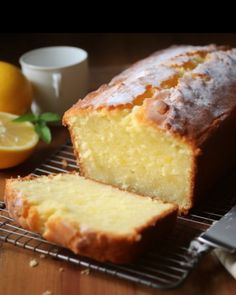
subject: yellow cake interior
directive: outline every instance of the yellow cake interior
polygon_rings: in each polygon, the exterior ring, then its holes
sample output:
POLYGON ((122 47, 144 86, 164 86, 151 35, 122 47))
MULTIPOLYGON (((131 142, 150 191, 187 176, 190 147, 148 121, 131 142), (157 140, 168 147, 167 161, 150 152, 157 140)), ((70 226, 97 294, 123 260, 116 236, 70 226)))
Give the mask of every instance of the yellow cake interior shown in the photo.
MULTIPOLYGON (((59 174, 50 178, 46 177, 41 177, 31 180, 20 181, 16 180, 11 182, 11 187, 19 196, 23 196, 31 206, 31 209, 36 208, 39 213, 41 229, 41 233, 45 232, 45 225, 48 220, 59 217, 63 222, 72 224, 84 231, 88 230, 104 232, 119 235, 134 234, 135 230, 141 227, 159 215, 167 215, 168 211, 172 212, 174 208, 172 204, 165 204, 160 201, 155 201, 150 198, 146 198, 114 188, 110 186, 98 183, 81 177, 77 174, 59 174)), ((19 206, 21 201, 19 200, 19 206)))
POLYGON ((83 174, 87 177, 117 186, 121 188, 141 194, 159 198, 165 201, 175 203, 179 205, 181 209, 188 208, 190 203, 192 163, 193 155, 192 148, 186 143, 170 134, 139 120, 138 114, 143 106, 136 105, 131 109, 120 109, 108 110, 104 108, 99 110, 79 111, 73 116, 72 114, 68 119, 68 123, 72 134, 75 150, 79 156, 83 174))

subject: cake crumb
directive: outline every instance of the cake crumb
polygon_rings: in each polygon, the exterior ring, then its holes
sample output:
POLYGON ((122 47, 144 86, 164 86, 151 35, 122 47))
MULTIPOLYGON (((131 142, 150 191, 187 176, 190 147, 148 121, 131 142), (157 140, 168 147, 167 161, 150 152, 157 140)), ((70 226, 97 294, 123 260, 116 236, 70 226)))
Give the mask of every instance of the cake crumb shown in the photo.
POLYGON ((129 186, 126 184, 122 184, 121 189, 123 190, 127 190, 129 186))
POLYGON ((62 158, 61 164, 62 162, 62 167, 65 168, 67 168, 68 164, 67 160, 63 159, 62 158))
POLYGON ((42 259, 46 258, 46 255, 44 254, 40 254, 40 258, 42 259))
POLYGON ((80 272, 82 275, 89 275, 90 273, 90 269, 85 269, 80 272))
POLYGON ((38 266, 39 263, 38 262, 36 259, 32 259, 31 261, 30 259, 29 266, 33 268, 34 267, 38 266))
POLYGON ((59 270, 59 272, 64 272, 64 268, 62 267, 60 267, 59 270))
POLYGON ((52 291, 46 290, 48 291, 43 292, 42 295, 53 295, 52 291))

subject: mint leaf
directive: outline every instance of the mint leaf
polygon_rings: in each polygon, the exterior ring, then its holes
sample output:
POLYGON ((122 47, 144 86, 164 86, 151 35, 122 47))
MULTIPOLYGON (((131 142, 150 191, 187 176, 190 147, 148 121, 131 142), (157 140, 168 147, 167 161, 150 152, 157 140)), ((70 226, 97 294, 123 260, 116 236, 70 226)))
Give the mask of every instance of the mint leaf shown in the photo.
POLYGON ((56 122, 60 120, 61 119, 59 115, 55 113, 47 112, 45 113, 44 113, 39 116, 39 120, 47 122, 56 122))
POLYGON ((52 138, 50 129, 49 128, 45 123, 46 122, 39 122, 35 124, 35 130, 39 136, 40 138, 41 139, 48 144, 50 143, 52 138))
POLYGON ((61 118, 58 114, 50 112, 49 112, 39 115, 31 114, 25 114, 13 120, 15 122, 25 122, 29 121, 33 123, 35 128, 35 130, 39 136, 44 142, 49 143, 51 142, 52 138, 51 132, 48 126, 47 127, 47 122, 56 122, 60 120, 61 118))
POLYGON ((13 122, 27 122, 25 121, 36 122, 38 119, 38 115, 32 114, 25 114, 21 116, 20 116, 15 119, 13 119, 13 122))

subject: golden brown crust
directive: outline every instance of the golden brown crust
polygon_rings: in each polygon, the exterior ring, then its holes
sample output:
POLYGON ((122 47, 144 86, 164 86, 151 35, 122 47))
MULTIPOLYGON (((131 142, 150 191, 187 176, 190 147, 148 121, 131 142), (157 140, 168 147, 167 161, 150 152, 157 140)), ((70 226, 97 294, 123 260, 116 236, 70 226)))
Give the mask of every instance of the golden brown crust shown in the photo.
MULTIPOLYGON (((98 232, 94 232, 84 229, 77 228, 78 226, 60 218, 50 217, 43 225, 40 215, 36 208, 27 201, 26 197, 20 194, 12 188, 11 184, 14 179, 7 179, 6 184, 5 193, 4 197, 10 216, 24 228, 28 229, 41 234, 46 239, 68 248, 77 254, 93 258, 99 261, 108 261, 116 263, 127 263, 131 261, 141 252, 145 249, 150 246, 150 242, 154 239, 158 238, 169 232, 173 227, 176 221, 177 210, 177 206, 174 206, 157 217, 152 219, 149 223, 145 224, 141 227, 136 229, 132 235, 117 236, 110 233, 98 232)), ((30 176, 29 176, 29 177, 19 179, 18 182, 35 178, 30 176)))
POLYGON ((157 219, 152 221, 152 224, 147 224, 142 228, 138 229, 134 236, 122 236, 118 237, 111 234, 95 232, 79 232, 74 225, 65 223, 63 220, 52 220, 47 223, 47 231, 43 236, 48 240, 64 246, 70 249, 75 253, 79 255, 90 257, 99 261, 109 261, 115 263, 127 263, 131 261, 141 252, 150 245, 150 242, 155 238, 159 238, 164 234, 170 231, 173 227, 176 220, 176 210, 171 209, 168 216, 164 215, 157 219))
POLYGON ((72 127, 68 125, 68 127, 70 134, 72 144, 74 148, 73 147, 73 151, 76 161, 76 162, 79 168, 79 174, 82 176, 86 176, 83 163, 81 158, 80 157, 80 153, 78 148, 75 148, 76 144, 76 139, 74 138, 76 138, 74 133, 73 128, 70 128, 72 127))
POLYGON ((140 105, 143 109, 146 119, 152 121, 160 128, 184 137, 195 144, 197 146, 202 144, 207 137, 210 131, 217 127, 229 114, 236 106, 235 94, 236 90, 236 49, 230 49, 226 47, 210 45, 208 46, 182 46, 172 47, 156 53, 145 59, 135 64, 112 80, 109 84, 103 85, 97 90, 87 95, 83 100, 79 100, 72 108, 65 113, 63 120, 64 125, 69 125, 69 117, 83 109, 89 110, 105 108, 110 110, 126 108, 132 109, 134 105, 140 105), (162 111, 165 104, 165 112, 162 111), (163 105, 160 111, 160 104, 163 105))

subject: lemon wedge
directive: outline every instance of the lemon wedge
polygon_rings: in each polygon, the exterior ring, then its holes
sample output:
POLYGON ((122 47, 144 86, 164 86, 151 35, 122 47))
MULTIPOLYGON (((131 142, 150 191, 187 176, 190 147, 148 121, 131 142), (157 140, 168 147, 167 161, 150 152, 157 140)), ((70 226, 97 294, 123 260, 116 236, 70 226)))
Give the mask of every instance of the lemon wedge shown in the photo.
POLYGON ((39 138, 37 134, 34 129, 34 125, 29 122, 23 122, 21 123, 13 122, 14 119, 18 117, 18 116, 8 113, 0 112, 0 169, 9 168, 17 165, 21 163, 29 157, 32 153, 38 142, 39 138))

